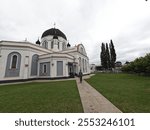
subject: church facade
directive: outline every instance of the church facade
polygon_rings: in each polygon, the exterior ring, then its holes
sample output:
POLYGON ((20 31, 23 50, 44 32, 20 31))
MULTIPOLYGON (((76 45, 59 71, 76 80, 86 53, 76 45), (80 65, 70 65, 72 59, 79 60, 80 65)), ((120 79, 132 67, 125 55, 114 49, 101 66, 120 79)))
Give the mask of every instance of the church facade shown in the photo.
POLYGON ((36 44, 28 42, 28 41, 19 42, 15 41, 0 41, 0 81, 24 80, 32 79, 49 78, 47 79, 60 78, 64 78, 71 77, 75 75, 78 75, 79 71, 81 70, 83 74, 88 74, 90 73, 89 64, 89 59, 83 44, 79 44, 73 47, 72 48, 68 42, 67 43, 67 38, 65 34, 61 31, 60 30, 55 28, 52 28, 47 30, 43 33, 41 38, 41 42, 38 40, 36 44))

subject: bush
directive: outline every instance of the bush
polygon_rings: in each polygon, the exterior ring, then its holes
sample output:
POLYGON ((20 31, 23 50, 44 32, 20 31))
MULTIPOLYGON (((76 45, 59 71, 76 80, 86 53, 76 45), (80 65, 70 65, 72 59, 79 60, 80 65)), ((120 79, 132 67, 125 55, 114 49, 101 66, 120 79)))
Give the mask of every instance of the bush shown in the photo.
POLYGON ((147 75, 148 74, 149 76, 150 72, 150 53, 148 54, 144 57, 137 58, 132 62, 127 65, 125 65, 122 67, 122 71, 125 72, 143 73, 147 75))

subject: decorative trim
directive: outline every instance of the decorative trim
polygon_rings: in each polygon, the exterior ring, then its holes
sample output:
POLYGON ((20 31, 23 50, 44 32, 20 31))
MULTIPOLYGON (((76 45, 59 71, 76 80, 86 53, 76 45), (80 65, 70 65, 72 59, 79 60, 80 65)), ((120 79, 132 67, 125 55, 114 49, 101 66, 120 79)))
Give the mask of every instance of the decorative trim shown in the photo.
POLYGON ((24 48, 33 49, 38 51, 42 51, 47 53, 51 53, 54 51, 47 49, 46 49, 41 46, 28 42, 22 42, 8 41, 0 41, 0 43, 4 42, 4 44, 0 44, 0 46, 4 46, 9 47, 9 46, 13 47, 17 47, 21 48, 19 47, 24 48), (19 45, 12 45, 14 44, 10 45, 9 43, 14 43, 19 45), (5 43, 6 43, 6 44, 5 45, 5 43), (7 45, 7 43, 8 43, 8 44, 7 45), (21 43, 21 44, 20 45, 20 43, 21 43))

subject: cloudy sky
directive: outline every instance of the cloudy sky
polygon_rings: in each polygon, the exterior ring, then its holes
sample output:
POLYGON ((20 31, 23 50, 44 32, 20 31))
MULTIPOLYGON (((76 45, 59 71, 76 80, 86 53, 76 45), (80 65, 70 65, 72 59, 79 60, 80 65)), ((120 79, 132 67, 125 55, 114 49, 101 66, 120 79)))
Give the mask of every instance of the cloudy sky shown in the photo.
POLYGON ((42 33, 46 30, 50 28, 54 27, 54 22, 56 23, 56 27, 66 34, 67 38, 72 46, 81 43, 85 46, 88 55, 90 59, 90 63, 100 64, 100 48, 102 42, 107 43, 112 39, 114 43, 117 55, 117 60, 122 62, 134 60, 137 57, 144 56, 145 54, 150 52, 150 0, 147 1, 143 0, 0 0, 0 40, 10 40, 21 41, 25 40, 26 37, 28 41, 35 43, 36 40, 41 37, 42 33))

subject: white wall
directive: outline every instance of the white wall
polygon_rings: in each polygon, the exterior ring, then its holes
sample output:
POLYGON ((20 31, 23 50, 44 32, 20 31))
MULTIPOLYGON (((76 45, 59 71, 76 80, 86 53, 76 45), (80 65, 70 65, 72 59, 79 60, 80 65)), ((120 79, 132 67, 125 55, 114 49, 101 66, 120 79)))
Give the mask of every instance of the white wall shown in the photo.
MULTIPOLYGON (((75 58, 75 62, 79 63, 77 65, 77 70, 78 72, 76 73, 79 73, 80 69, 83 71, 83 64, 82 60, 84 59, 84 62, 86 59, 86 65, 84 65, 84 69, 87 65, 87 69, 82 73, 85 74, 89 74, 90 72, 89 60, 87 56, 86 52, 83 45, 82 44, 78 44, 80 45, 76 46, 76 50, 75 47, 73 52, 72 50, 72 52, 68 50, 68 52, 69 54, 74 56, 75 58), (81 53, 81 49, 80 51, 81 47, 83 48, 83 53, 81 53), (81 59, 81 64, 80 66, 79 59, 80 57, 81 59)), ((66 52, 67 54, 67 51, 66 52)))
MULTIPOLYGON (((62 51, 62 45, 64 42, 67 47, 67 41, 63 38, 59 36, 58 35, 59 49, 56 49, 55 46, 52 50, 51 47, 51 43, 53 40, 53 36, 51 35, 48 36, 44 37, 41 39, 41 47, 44 41, 46 41, 48 42, 48 49, 55 51, 62 51)), ((57 46, 57 48, 58 48, 58 47, 57 46)))
POLYGON ((1 50, 0 64, 0 80, 2 80, 4 78, 5 72, 6 63, 7 61, 6 62, 7 56, 5 52, 6 51, 1 50))
MULTIPOLYGON (((58 77, 60 76, 57 76, 57 61, 63 61, 63 77, 68 77, 69 76, 68 73, 68 62, 73 62, 73 57, 72 56, 68 56, 65 54, 47 54, 49 55, 40 56, 39 59, 39 64, 45 62, 50 62, 50 76, 51 78, 58 77)), ((38 69, 39 71, 39 68, 38 69)))
POLYGON ((0 80, 6 80, 17 79, 21 79, 34 78, 30 76, 31 74, 31 68, 32 56, 35 54, 42 55, 40 54, 45 54, 46 52, 41 49, 37 47, 39 46, 32 46, 32 44, 27 46, 24 46, 27 44, 18 43, 4 42, 4 45, 9 45, 7 46, 1 46, 1 52, 0 56, 1 54, 0 61, 0 80), (5 73, 7 61, 7 56, 11 53, 13 52, 17 52, 21 54, 21 60, 20 73, 19 77, 5 77, 5 73), (17 44, 18 45, 23 45, 19 47, 19 46, 17 48, 17 44), (35 47, 35 49, 33 48, 30 47, 35 47))
POLYGON ((83 73, 86 74, 90 73, 89 59, 88 58, 85 54, 87 53, 85 51, 84 54, 83 54, 77 51, 77 47, 72 48, 74 49, 68 50, 70 49, 63 51, 66 53, 60 52, 62 53, 52 53, 52 51, 45 49, 44 49, 37 45, 33 45, 32 43, 12 42, 4 42, 2 46, 1 42, 0 51, 0 80, 20 79, 26 79, 30 78, 39 77, 37 76, 31 76, 31 70, 32 56, 35 54, 41 55, 39 56, 38 69, 38 74, 39 76, 39 69, 40 65, 39 64, 43 62, 50 62, 50 70, 51 72, 50 77, 57 77, 57 61, 63 61, 63 75, 64 77, 68 77, 68 62, 74 62, 74 57, 77 64, 77 72, 78 74, 82 65, 82 61, 81 64, 81 66, 79 66, 79 58, 80 56, 82 60, 83 59, 87 61, 87 71, 83 73), (21 68, 19 77, 5 77, 5 73, 7 60, 7 56, 12 52, 17 52, 21 54, 21 64, 20 68, 21 68), (52 65, 53 64, 55 65, 52 65))

